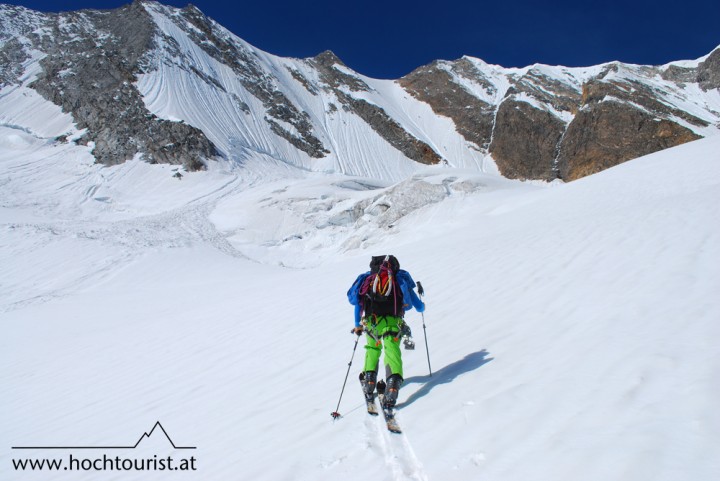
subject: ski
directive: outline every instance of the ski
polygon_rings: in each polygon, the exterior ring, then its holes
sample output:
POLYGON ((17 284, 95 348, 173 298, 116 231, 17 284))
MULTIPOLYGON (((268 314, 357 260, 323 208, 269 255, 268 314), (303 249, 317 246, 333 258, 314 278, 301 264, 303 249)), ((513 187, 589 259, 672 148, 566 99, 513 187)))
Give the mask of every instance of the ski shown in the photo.
POLYGON ((403 433, 395 417, 393 408, 386 408, 384 405, 384 394, 379 394, 378 397, 381 405, 384 418, 386 422, 387 428, 390 432, 398 434, 403 433))

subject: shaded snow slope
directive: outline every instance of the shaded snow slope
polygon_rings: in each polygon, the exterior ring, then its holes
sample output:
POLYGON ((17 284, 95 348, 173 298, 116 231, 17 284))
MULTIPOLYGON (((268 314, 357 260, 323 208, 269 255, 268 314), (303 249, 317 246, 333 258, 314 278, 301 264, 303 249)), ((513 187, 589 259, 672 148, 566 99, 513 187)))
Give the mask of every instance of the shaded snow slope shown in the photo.
MULTIPOLYGON (((312 158, 275 134, 267 120, 266 106, 243 85, 243 79, 229 66, 208 55, 176 22, 183 22, 174 8, 148 3, 145 8, 150 12, 162 35, 156 37, 157 47, 150 62, 150 72, 139 76, 138 87, 149 110, 163 118, 176 121, 181 119, 203 130, 228 158, 243 163, 247 157, 260 153, 307 170, 355 175, 399 181, 422 167, 393 147, 356 114, 343 107, 341 102, 319 78, 318 70, 307 60, 276 57, 253 47, 214 22, 213 27, 225 40, 245 53, 270 87, 278 89, 292 105, 301 110, 313 127, 312 132, 330 152, 322 158, 312 158)), ((429 106, 416 100, 393 81, 370 79, 337 64, 338 69, 368 86, 369 91, 344 93, 385 109, 391 118, 416 138, 426 143, 457 167, 476 167, 493 163, 478 152, 467 148, 465 140, 457 133, 451 120, 434 115, 429 106)), ((297 131, 291 124, 281 122, 283 128, 296 135, 297 131)))
MULTIPOLYGON (((0 479, 48 479, 47 474, 13 471, 13 457, 66 457, 67 452, 16 452, 8 446, 84 444, 110 446, 136 440, 160 420, 178 445, 195 445, 198 471, 187 473, 153 472, 152 479, 365 480, 433 479, 690 481, 714 479, 720 470, 719 307, 716 294, 720 287, 720 137, 708 138, 642 158, 566 185, 534 185, 450 169, 424 171, 395 186, 353 177, 304 173, 278 164, 268 168, 263 182, 227 165, 175 179, 173 168, 134 162, 110 168, 95 166, 85 148, 55 145, 24 131, 0 147, 0 313, 0 379, 7 394, 0 402, 0 479), (365 415, 357 380, 364 352, 357 350, 336 423, 331 418, 353 348, 352 311, 344 292, 374 253, 393 252, 427 291, 425 320, 434 376, 428 377, 421 317, 413 311, 406 316, 419 347, 404 354, 406 382, 400 393, 402 436, 389 435, 379 420, 365 415)), ((52 479, 146 479, 149 472, 53 472, 52 479)), ((185 457, 191 454, 159 443, 142 455, 185 457)))

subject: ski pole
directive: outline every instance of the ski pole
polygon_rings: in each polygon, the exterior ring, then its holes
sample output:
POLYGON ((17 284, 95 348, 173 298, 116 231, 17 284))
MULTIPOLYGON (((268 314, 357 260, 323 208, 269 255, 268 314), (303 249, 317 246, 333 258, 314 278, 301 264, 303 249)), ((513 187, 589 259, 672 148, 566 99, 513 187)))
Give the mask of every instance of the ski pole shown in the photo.
POLYGON ((340 397, 335 411, 330 414, 335 419, 342 417, 338 411, 344 391, 349 374, 352 363, 354 356, 360 337, 360 335, 357 335, 350 361, 349 361, 348 365, 348 369, 345 378, 340 395, 340 397))
MULTIPOLYGON (((429 349, 427 341, 426 325, 425 323, 424 312, 421 314, 423 322, 423 327, 425 342, 427 358, 429 371, 429 375, 432 376, 432 371, 430 362, 429 349)), ((424 295, 424 289, 419 281, 417 283, 418 287, 418 291, 422 299, 424 295)))

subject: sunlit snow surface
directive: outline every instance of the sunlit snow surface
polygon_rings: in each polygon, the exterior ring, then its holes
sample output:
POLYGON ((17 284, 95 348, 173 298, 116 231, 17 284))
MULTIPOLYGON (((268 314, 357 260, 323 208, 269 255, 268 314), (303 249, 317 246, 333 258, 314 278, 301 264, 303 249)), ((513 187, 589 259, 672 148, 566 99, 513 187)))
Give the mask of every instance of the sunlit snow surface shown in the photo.
MULTIPOLYGON (((15 471, 10 460, 23 456, 63 457, 68 453, 16 451, 11 446, 115 445, 134 441, 159 419, 178 445, 196 445, 197 472, 55 472, 51 479, 268 479, 617 480, 640 481, 714 479, 720 471, 720 357, 717 345, 720 335, 720 137, 705 139, 636 160, 570 184, 520 183, 481 173, 440 168, 420 170, 398 183, 302 171, 253 159, 240 168, 231 163, 216 163, 207 171, 174 178, 177 168, 134 161, 111 168, 95 165, 87 148, 62 143, 6 126, 0 129, 0 374, 5 395, 0 398, 0 479, 48 479, 48 473, 15 471), (425 319, 433 376, 429 377, 421 317, 413 311, 408 316, 418 348, 404 353, 406 377, 397 414, 405 434, 389 435, 379 419, 365 415, 356 378, 362 366, 362 347, 357 350, 339 411, 344 417, 331 421, 353 348, 352 311, 344 293, 373 254, 392 252, 427 290, 425 319)), ((159 454, 187 455, 161 443, 159 454)))
MULTIPOLYGON (((508 181, 497 175, 492 159, 469 147, 448 119, 438 116, 391 81, 364 79, 371 90, 351 94, 372 103, 380 102, 395 121, 449 159, 450 166, 427 168, 407 160, 354 115, 341 109, 327 117, 329 96, 312 96, 287 70, 316 75, 304 62, 252 50, 283 84, 284 93, 314 120, 325 119, 314 133, 333 152, 324 159, 311 159, 273 135, 263 119, 264 106, 244 89, 228 68, 202 54, 171 21, 163 6, 147 4, 162 33, 174 39, 195 69, 216 79, 225 91, 213 89, 159 55, 154 75, 139 76, 137 85, 151 113, 202 128, 225 156, 197 174, 136 159, 115 167, 97 166, 88 148, 71 142, 82 135, 69 116, 27 87, 39 70, 40 55, 34 52, 19 85, 0 89, 0 386, 0 480, 288 480, 701 481, 720 478, 720 302, 720 137, 715 136, 642 158, 569 184, 508 181), (404 353, 406 382, 400 394, 401 436, 388 434, 380 420, 366 415, 357 380, 364 352, 357 347, 336 422, 330 416, 337 404, 354 345, 352 310, 344 293, 374 254, 391 253, 427 288, 425 322, 433 376, 429 377, 422 317, 414 311, 407 315, 418 349, 404 353), (14 458, 63 458, 78 456, 196 456, 197 472, 15 471, 14 458), (184 452, 153 436, 137 452, 12 450, 19 446, 114 446, 132 444, 160 420, 177 446, 197 446, 184 452)), ((707 117, 710 126, 698 133, 715 135, 720 96, 687 86, 665 90, 664 102, 707 117)), ((480 98, 496 99, 508 89, 507 75, 524 73, 468 59, 493 82, 491 93, 471 81, 460 83, 480 98)), ((532 66, 543 73, 578 85, 598 68, 566 69, 532 66)), ((611 75, 626 76, 636 67, 624 66, 611 75)))

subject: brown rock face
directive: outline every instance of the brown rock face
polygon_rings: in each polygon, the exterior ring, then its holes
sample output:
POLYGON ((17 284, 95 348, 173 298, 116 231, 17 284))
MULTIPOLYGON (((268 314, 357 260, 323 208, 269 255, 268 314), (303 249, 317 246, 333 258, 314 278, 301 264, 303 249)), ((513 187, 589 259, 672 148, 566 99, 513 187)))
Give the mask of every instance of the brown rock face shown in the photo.
MULTIPOLYGON (((438 67, 436 63, 421 68, 398 80, 398 83, 416 98, 430 105, 435 113, 449 118, 453 120, 459 133, 468 141, 473 143, 479 148, 485 148, 489 145, 492 134, 495 107, 470 94, 466 89, 454 82, 451 75, 446 71, 438 67)), ((465 69, 462 74, 468 75, 465 69)))
POLYGON ((602 102, 580 111, 569 125, 561 145, 557 161, 559 177, 568 182, 598 172, 626 161, 699 138, 696 134, 674 122, 662 119, 629 105, 618 102, 602 102))
POLYGON ((495 132, 490 149, 502 174, 507 177, 518 179, 540 179, 549 181, 558 177, 554 169, 554 161, 557 147, 565 129, 565 124, 556 116, 546 111, 540 110, 527 103, 513 100, 506 100, 499 106, 495 126, 495 132))
POLYGON ((701 88, 706 91, 712 89, 716 89, 720 88, 720 47, 711 53, 706 60, 701 63, 698 68, 697 80, 701 88))

